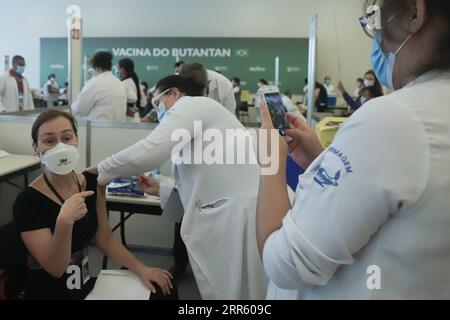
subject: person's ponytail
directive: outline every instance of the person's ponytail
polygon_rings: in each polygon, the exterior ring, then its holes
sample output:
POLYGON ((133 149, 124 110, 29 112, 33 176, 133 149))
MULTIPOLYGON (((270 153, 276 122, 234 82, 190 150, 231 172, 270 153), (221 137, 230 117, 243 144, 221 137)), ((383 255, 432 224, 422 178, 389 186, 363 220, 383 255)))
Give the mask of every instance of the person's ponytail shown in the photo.
POLYGON ((123 59, 119 61, 119 68, 123 68, 126 71, 127 75, 122 81, 126 80, 126 79, 130 78, 132 79, 136 86, 137 92, 137 98, 136 107, 139 108, 141 107, 141 100, 142 96, 141 92, 140 83, 138 76, 135 71, 133 61, 130 59, 123 59))

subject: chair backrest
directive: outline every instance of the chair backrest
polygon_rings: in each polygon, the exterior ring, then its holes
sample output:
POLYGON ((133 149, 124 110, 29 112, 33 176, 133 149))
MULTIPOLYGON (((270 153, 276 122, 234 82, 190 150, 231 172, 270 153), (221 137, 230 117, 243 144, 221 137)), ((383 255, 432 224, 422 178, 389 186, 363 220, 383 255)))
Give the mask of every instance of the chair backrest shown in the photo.
POLYGON ((26 299, 26 286, 27 251, 15 224, 12 222, 4 226, 0 227, 0 300, 18 300, 26 299))
POLYGON ((248 102, 244 101, 242 101, 240 107, 239 111, 240 110, 241 111, 248 112, 248 102))
POLYGON ((248 90, 241 90, 241 101, 242 103, 246 102, 248 103, 250 99, 250 91, 248 90))

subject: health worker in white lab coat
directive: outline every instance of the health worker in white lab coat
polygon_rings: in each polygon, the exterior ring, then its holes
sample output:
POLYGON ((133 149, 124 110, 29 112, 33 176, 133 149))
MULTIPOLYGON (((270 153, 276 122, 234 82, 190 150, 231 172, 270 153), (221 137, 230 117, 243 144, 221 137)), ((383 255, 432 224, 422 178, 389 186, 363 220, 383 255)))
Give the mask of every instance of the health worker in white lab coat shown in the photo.
MULTIPOLYGON (((450 263, 450 73, 450 28, 444 27, 450 20, 450 8, 448 0, 401 0, 381 2, 381 30, 364 29, 373 39, 372 66, 382 85, 397 90, 392 94, 370 100, 343 125, 329 148, 323 151, 313 131, 293 116, 288 117, 294 128, 286 133, 294 140, 288 145, 281 139, 280 158, 284 159, 288 152, 307 171, 300 178, 294 205, 290 205, 283 187, 285 176, 282 165, 279 174, 262 177, 257 217, 258 242, 266 271, 272 283, 268 295, 269 299, 450 299, 449 267, 450 263)), ((265 127, 273 127, 265 105, 265 127)), ((368 6, 376 2, 367 1, 368 6)))
POLYGON ((112 65, 112 54, 108 52, 99 52, 92 58, 92 66, 94 70, 94 77, 88 81, 82 90, 77 99, 71 106, 72 111, 75 116, 92 120, 104 120, 126 122, 127 98, 125 88, 121 81, 114 76, 111 71, 112 65))
POLYGON ((59 89, 60 91, 59 85, 56 80, 56 74, 53 74, 49 75, 48 80, 45 84, 43 89, 44 95, 44 100, 47 104, 47 107, 53 107, 58 106, 59 94, 59 89))
POLYGON ((229 79, 217 72, 211 70, 207 70, 204 66, 198 63, 185 62, 181 66, 179 75, 182 76, 194 79, 199 82, 205 82, 208 89, 206 95, 218 102, 233 114, 236 112, 236 102, 233 87, 229 79))
POLYGON ((119 65, 118 70, 120 78, 125 87, 126 91, 127 99, 127 121, 140 123, 139 110, 147 105, 147 99, 143 89, 140 83, 139 78, 135 71, 134 62, 130 59, 126 58, 119 61, 119 65))
MULTIPOLYGON (((175 165, 174 172, 176 183, 184 210, 184 216, 181 229, 181 236, 187 248, 189 258, 201 295, 203 299, 264 299, 267 291, 267 279, 257 250, 255 227, 255 219, 260 167, 249 161, 243 164, 226 164, 227 152, 237 152, 240 147, 249 152, 253 152, 253 146, 246 144, 247 132, 234 115, 221 106, 218 102, 204 96, 205 86, 185 77, 173 75, 161 80, 156 87, 154 103, 160 123, 148 137, 98 164, 99 183, 103 185, 107 184, 117 177, 125 177, 142 174, 160 166, 166 161, 172 159, 175 165), (233 130, 237 137, 233 150, 225 150, 230 145, 213 139, 200 145, 201 152, 207 155, 207 148, 215 147, 220 159, 209 162, 205 158, 200 162, 191 162, 190 151, 194 155, 202 138, 206 140, 207 132, 212 133, 211 128, 217 134, 226 137, 226 130, 233 130)), ((168 198, 158 184, 154 192, 151 178, 140 177, 140 186, 150 194, 160 195, 163 207, 168 198)))
POLYGON ((0 112, 16 112, 24 110, 31 110, 35 108, 33 98, 28 81, 23 75, 25 71, 26 66, 24 57, 18 56, 14 56, 12 60, 13 68, 0 77, 0 112))

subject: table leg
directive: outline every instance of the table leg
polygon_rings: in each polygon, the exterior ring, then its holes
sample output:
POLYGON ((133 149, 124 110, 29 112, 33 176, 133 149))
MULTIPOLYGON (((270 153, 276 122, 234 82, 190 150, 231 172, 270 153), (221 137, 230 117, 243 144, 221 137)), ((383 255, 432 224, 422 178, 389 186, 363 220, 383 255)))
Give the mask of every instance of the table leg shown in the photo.
POLYGON ((125 213, 126 212, 122 211, 120 213, 120 222, 121 238, 122 244, 126 247, 127 247, 125 235, 125 213))
MULTIPOLYGON (((108 257, 105 255, 103 255, 102 270, 106 270, 108 266, 108 257)), ((110 215, 109 210, 105 210, 107 211, 107 215, 108 223, 109 225, 109 217, 110 215)))
POLYGON ((102 266, 102 270, 106 270, 108 265, 108 259, 104 254, 103 259, 102 266))

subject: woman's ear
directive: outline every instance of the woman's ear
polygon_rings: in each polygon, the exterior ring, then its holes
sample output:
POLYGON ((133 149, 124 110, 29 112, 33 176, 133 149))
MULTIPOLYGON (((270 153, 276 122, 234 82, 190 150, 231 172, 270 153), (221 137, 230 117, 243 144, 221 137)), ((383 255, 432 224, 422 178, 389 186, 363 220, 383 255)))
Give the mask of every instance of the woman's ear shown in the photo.
POLYGON ((181 97, 182 95, 181 91, 177 88, 173 88, 172 91, 174 94, 176 98, 177 99, 181 97))
POLYGON ((412 34, 416 33, 421 29, 425 22, 426 14, 427 13, 425 0, 416 0, 411 4, 413 5, 413 9, 415 14, 413 16, 409 26, 409 32, 412 34))
POLYGON ((40 154, 37 146, 34 142, 32 145, 32 146, 36 156, 40 157, 40 154))

